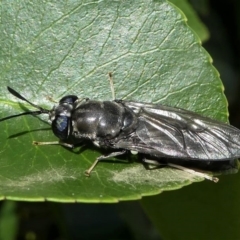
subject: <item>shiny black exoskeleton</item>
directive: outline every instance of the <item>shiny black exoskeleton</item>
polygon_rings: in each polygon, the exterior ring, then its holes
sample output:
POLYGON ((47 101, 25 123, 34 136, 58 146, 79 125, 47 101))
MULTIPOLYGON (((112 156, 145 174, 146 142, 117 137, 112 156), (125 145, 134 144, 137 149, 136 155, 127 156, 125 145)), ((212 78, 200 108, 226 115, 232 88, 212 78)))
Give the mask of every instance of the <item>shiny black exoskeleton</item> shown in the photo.
POLYGON ((61 99, 58 106, 53 108, 49 113, 50 120, 52 121, 52 128, 53 132, 60 140, 65 141, 72 136, 78 139, 87 139, 93 141, 98 146, 102 146, 112 139, 118 139, 132 133, 137 128, 138 120, 136 114, 129 108, 123 105, 121 101, 97 101, 86 99, 79 99, 72 94, 61 99))
MULTIPOLYGON (((128 150, 134 153, 141 153, 149 156, 155 159, 166 158, 178 159, 178 162, 204 162, 208 164, 212 162, 223 163, 240 157, 240 130, 228 124, 208 118, 187 110, 165 106, 158 104, 151 104, 119 100, 109 101, 97 101, 86 99, 80 99, 74 95, 69 95, 64 97, 60 100, 58 105, 49 110, 43 108, 30 102, 10 87, 7 87, 10 93, 34 106, 38 111, 25 112, 0 119, 2 121, 12 118, 24 115, 29 115, 48 114, 51 122, 53 132, 60 140, 59 144, 69 147, 74 147, 75 143, 69 144, 68 141, 71 137, 80 141, 89 140, 99 147, 107 147, 115 151, 106 156, 100 156, 86 172, 88 176, 99 160, 102 159, 123 154, 128 150)), ((33 142, 38 145, 51 144, 56 144, 56 142, 50 143, 45 143, 33 142)))

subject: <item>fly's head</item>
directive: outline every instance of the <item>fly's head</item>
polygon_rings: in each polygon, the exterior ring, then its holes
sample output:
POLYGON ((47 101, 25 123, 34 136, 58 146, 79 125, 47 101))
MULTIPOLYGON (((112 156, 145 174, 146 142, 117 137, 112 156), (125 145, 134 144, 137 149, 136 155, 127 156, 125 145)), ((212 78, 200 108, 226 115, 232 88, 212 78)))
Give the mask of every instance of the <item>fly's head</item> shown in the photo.
POLYGON ((9 92, 16 97, 28 103, 34 107, 38 109, 39 110, 33 111, 28 111, 18 114, 5 117, 1 119, 0 118, 0 122, 3 121, 13 118, 25 115, 34 115, 34 116, 42 114, 48 114, 50 119, 52 123, 52 130, 55 135, 61 140, 66 140, 71 135, 72 131, 72 126, 71 119, 72 111, 74 108, 74 103, 77 101, 78 97, 74 95, 68 95, 64 97, 60 100, 58 105, 51 110, 45 109, 31 102, 24 97, 16 91, 13 89, 9 87, 7 87, 9 92))
POLYGON ((49 118, 52 123, 52 130, 55 135, 56 136, 61 140, 67 140, 70 135, 71 137, 72 131, 72 112, 74 109, 74 104, 78 99, 78 97, 74 95, 69 95, 62 98, 57 106, 53 107, 53 109, 49 111, 49 118))

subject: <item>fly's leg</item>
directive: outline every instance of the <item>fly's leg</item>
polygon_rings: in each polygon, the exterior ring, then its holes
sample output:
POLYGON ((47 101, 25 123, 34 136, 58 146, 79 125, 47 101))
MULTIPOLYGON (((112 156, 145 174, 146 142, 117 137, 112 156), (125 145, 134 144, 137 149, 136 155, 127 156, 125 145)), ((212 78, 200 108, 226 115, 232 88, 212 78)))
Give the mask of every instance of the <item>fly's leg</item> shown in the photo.
POLYGON ((55 100, 51 97, 49 96, 45 96, 47 97, 45 98, 51 102, 56 103, 57 103, 59 102, 55 100))
POLYGON ((117 99, 115 97, 115 93, 113 81, 112 73, 110 71, 109 73, 108 76, 109 74, 109 79, 111 91, 113 100, 117 99))
POLYGON ((59 145, 73 149, 75 146, 74 144, 70 144, 63 142, 59 141, 45 142, 41 142, 33 141, 33 145, 59 145))
POLYGON ((92 171, 98 163, 100 161, 104 159, 105 159, 117 156, 122 155, 126 153, 126 150, 122 150, 124 151, 114 152, 113 152, 107 155, 103 155, 97 158, 88 170, 85 171, 85 175, 89 177, 92 171))
MULTIPOLYGON (((214 177, 206 173, 199 172, 195 170, 184 167, 183 166, 171 163, 166 163, 162 164, 155 160, 145 159, 143 159, 143 162, 149 164, 157 166, 166 165, 192 174, 196 176, 199 176, 217 183, 220 180, 216 177, 214 177)), ((97 158, 88 170, 85 171, 85 175, 89 177, 93 169, 95 168, 99 161, 109 158, 125 154, 126 152, 126 150, 122 150, 124 151, 117 152, 113 152, 107 155, 103 155, 97 158)), ((73 149, 75 146, 74 144, 70 144, 58 141, 46 142, 41 142, 33 141, 33 145, 59 145, 73 149)))
POLYGON ((214 182, 216 183, 220 180, 216 177, 214 177, 206 173, 195 171, 197 170, 190 169, 179 165, 168 163, 167 165, 174 168, 187 172, 193 174, 197 176, 199 176, 214 182))
MULTIPOLYGON (((104 159, 105 159, 117 156, 122 155, 126 153, 126 150, 122 150, 124 151, 114 152, 113 152, 107 155, 103 155, 97 158, 88 170, 85 171, 85 175, 89 177, 93 169, 94 169, 98 162, 104 159)), ((63 142, 59 141, 45 142, 41 142, 33 141, 33 145, 59 145, 73 149, 76 145, 72 144, 70 144, 63 142)))
POLYGON ((162 164, 157 161, 153 160, 145 159, 143 159, 143 163, 144 161, 145 163, 159 166, 162 165, 166 165, 171 167, 174 168, 190 173, 196 176, 202 177, 206 179, 210 180, 216 183, 220 180, 216 177, 214 177, 206 173, 195 171, 197 170, 190 169, 176 164, 168 163, 162 164))

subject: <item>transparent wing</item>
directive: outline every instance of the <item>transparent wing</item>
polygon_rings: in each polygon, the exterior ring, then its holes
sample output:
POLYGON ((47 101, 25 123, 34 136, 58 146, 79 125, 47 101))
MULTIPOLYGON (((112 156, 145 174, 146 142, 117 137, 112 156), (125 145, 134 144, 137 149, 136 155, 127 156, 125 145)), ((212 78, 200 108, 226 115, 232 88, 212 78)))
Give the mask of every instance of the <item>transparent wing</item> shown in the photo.
POLYGON ((135 102, 122 102, 125 106, 130 108, 139 116, 139 125, 135 132, 128 138, 120 140, 115 147, 124 148, 157 156, 191 159, 212 160, 223 160, 232 159, 240 157, 240 130, 232 126, 197 114, 186 110, 160 105, 147 104, 135 102))

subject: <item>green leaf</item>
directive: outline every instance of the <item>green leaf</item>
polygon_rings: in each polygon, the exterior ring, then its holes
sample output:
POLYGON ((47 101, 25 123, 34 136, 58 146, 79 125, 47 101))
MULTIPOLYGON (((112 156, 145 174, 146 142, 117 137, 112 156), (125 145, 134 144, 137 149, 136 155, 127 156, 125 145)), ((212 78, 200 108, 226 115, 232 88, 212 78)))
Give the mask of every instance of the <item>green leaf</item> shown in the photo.
MULTIPOLYGON (((2 49, 1 62, 1 83, 0 96, 1 118, 32 108, 7 92, 5 86, 9 85, 31 101, 48 109, 52 108, 53 103, 47 97, 57 100, 67 94, 75 94, 79 96, 102 100, 112 98, 107 74, 112 71, 117 98, 147 102, 158 103, 185 108, 213 118, 225 121, 227 120, 226 100, 223 94, 223 87, 216 71, 211 64, 211 58, 201 46, 198 38, 188 27, 182 14, 166 1, 91 1, 49 2, 8 1, 4 0, 2 6, 1 45, 2 49)), ((69 202, 115 202, 122 200, 138 199, 146 195, 157 194, 164 190, 176 189, 202 179, 178 170, 167 168, 148 171, 139 163, 127 163, 126 158, 120 162, 100 162, 89 178, 83 173, 102 152, 98 149, 84 147, 80 150, 72 151, 59 146, 33 146, 31 141, 56 141, 46 117, 23 116, 0 123, 1 127, 0 140, 1 145, 0 158, 0 198, 35 201, 46 200, 69 202)))
POLYGON ((186 16, 188 25, 195 31, 203 43, 209 39, 209 32, 207 28, 204 24, 200 19, 195 11, 189 3, 188 0, 170 0, 168 1, 172 3, 182 10, 183 12, 186 16))

